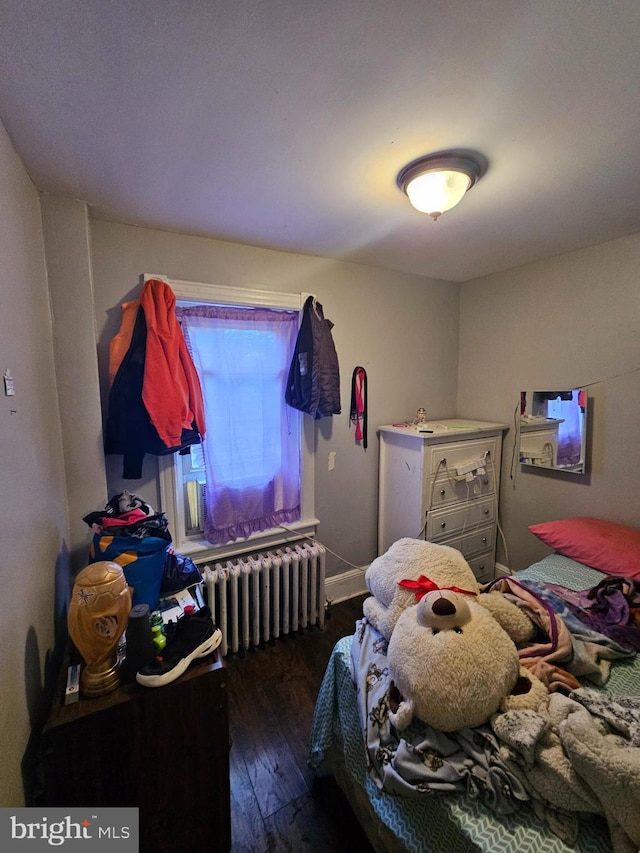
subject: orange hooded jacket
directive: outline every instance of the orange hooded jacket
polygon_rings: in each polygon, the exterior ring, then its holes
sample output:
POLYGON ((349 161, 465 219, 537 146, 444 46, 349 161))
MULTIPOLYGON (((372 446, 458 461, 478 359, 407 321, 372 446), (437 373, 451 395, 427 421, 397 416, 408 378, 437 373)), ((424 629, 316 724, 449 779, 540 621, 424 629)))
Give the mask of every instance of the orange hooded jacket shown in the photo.
POLYGON ((144 312, 147 329, 147 335, 142 398, 152 423, 161 439, 168 448, 180 445, 182 429, 190 430, 195 426, 202 438, 205 433, 204 407, 200 382, 175 313, 176 298, 169 285, 158 279, 150 279, 144 284, 140 299, 140 306, 144 312))

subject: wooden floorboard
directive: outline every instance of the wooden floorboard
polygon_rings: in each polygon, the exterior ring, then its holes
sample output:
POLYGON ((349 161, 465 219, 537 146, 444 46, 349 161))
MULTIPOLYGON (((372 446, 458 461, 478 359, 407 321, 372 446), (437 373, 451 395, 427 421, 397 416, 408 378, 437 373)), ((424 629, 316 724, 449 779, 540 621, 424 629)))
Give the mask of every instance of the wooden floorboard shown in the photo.
POLYGON ((225 660, 229 676, 231 749, 232 853, 352 853, 372 853, 372 849, 342 793, 331 779, 316 776, 307 763, 310 733, 315 702, 328 661, 337 639, 353 633, 356 620, 361 616, 363 596, 330 607, 323 631, 315 627, 270 642, 261 647, 229 656, 225 660))
POLYGON ((239 752, 257 799, 263 818, 268 816, 306 792, 307 786, 290 744, 287 731, 282 725, 274 699, 275 695, 272 688, 264 688, 257 680, 245 681, 238 678, 230 697, 230 727, 233 749, 239 752))

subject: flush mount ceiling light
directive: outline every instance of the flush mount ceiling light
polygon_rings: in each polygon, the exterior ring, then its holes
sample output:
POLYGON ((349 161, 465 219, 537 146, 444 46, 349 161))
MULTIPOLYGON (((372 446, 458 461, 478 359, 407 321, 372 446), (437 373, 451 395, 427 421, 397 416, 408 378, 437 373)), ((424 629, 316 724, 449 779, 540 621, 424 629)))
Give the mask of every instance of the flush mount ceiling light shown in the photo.
POLYGON ((456 206, 467 192, 486 171, 487 161, 482 155, 471 151, 454 150, 435 153, 418 159, 405 166, 398 175, 397 182, 401 190, 406 193, 411 203, 416 209, 429 215, 435 220, 444 212, 456 206))

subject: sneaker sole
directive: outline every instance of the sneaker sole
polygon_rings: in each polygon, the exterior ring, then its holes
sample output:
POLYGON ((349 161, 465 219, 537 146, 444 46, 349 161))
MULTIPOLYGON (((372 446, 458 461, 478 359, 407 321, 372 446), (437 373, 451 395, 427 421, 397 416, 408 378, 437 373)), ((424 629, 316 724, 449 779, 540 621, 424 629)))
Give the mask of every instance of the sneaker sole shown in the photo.
POLYGON ((178 661, 172 669, 159 675, 147 675, 140 673, 136 673, 136 681, 142 685, 149 687, 160 687, 172 682, 180 676, 194 660, 204 657, 211 653, 220 645, 222 638, 222 633, 219 628, 214 631, 213 635, 197 647, 187 656, 178 661))

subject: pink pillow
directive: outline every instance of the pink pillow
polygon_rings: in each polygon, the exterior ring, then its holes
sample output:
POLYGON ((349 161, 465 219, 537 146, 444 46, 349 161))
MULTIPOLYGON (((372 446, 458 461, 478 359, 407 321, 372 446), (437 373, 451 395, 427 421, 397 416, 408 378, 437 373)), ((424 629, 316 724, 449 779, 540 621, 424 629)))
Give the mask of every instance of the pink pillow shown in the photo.
POLYGON ((543 542, 560 554, 611 575, 620 576, 640 580, 640 530, 626 526, 589 517, 576 517, 528 526, 529 530, 543 542))

